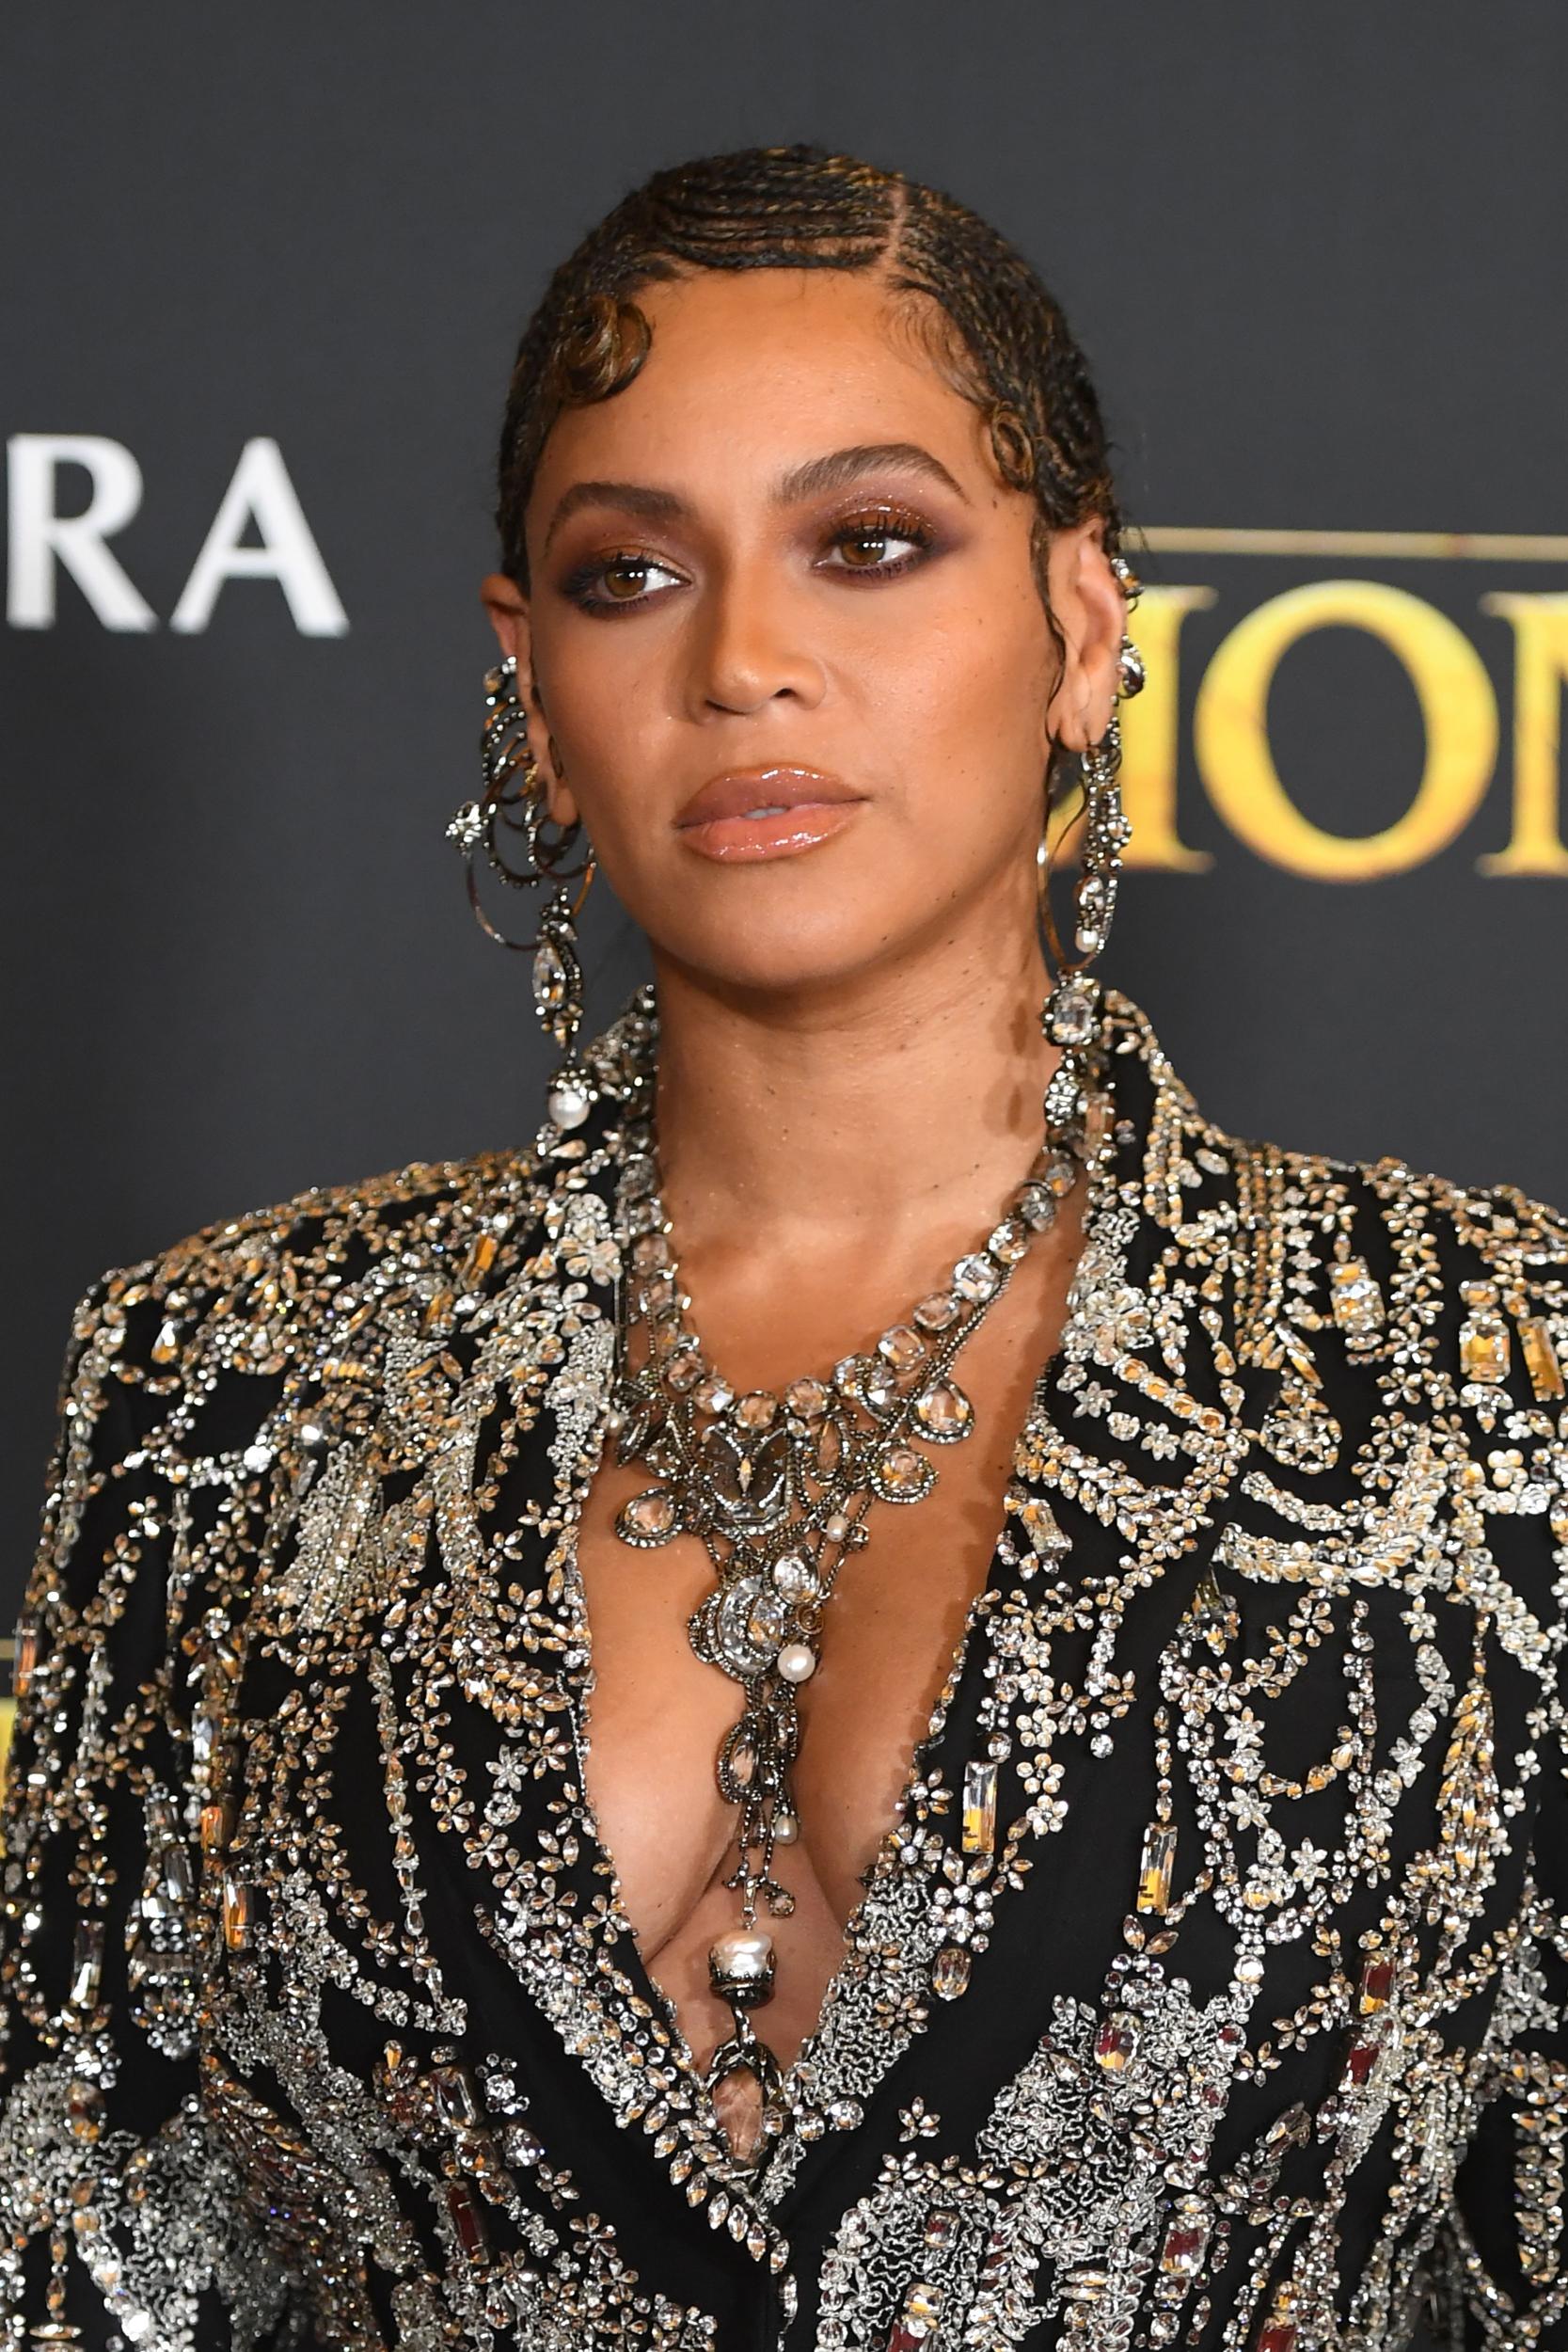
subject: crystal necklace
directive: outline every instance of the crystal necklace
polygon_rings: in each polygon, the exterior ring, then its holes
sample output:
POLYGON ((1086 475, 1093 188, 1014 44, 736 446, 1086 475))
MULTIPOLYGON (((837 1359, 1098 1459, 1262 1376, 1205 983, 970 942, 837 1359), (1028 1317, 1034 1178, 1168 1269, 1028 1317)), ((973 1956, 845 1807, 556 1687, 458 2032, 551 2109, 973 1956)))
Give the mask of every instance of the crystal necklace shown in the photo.
POLYGON ((774 1851, 798 1836, 790 1776, 800 1736, 797 1693, 818 1666, 822 1617, 846 1557, 866 1541, 871 1501, 913 1505, 932 1491, 938 1470, 924 1450, 966 1439, 974 1425, 972 1403, 953 1376, 954 1362, 1078 1177, 1076 1157, 1049 1140, 985 1245, 957 1261, 947 1280, 881 1335, 871 1354, 846 1357, 828 1379, 797 1378, 780 1393, 758 1390, 737 1395, 710 1363, 689 1325, 662 1200, 651 1115, 630 1124, 617 1202, 622 1233, 630 1237, 618 1326, 618 1368, 609 1424, 621 1463, 641 1462, 657 1481, 619 1510, 614 1532, 627 1545, 652 1549, 688 1533, 705 1542, 717 1580, 688 1621, 693 1652, 742 1686, 741 1712, 720 1746, 715 1772, 721 1795, 737 1810, 734 1869, 723 1883, 738 1896, 738 1926, 718 1938, 709 1952, 710 1983, 733 2013, 734 2032, 715 2054, 706 2077, 711 2090, 741 2068, 754 2075, 763 2104, 753 2159, 783 2124, 783 2071, 751 2017, 773 1994, 776 1947, 761 1918, 788 1915, 795 1899, 772 1876, 774 1851), (630 1367, 630 1333, 641 1329, 642 1360, 630 1367))

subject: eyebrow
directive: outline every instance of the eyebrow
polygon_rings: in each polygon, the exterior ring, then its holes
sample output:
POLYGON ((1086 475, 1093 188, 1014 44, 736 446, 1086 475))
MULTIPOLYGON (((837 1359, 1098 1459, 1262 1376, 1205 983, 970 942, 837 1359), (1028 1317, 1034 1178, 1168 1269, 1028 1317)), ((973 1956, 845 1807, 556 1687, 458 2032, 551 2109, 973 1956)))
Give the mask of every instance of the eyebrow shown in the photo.
MULTIPOLYGON (((949 469, 930 453, 912 441, 854 445, 804 462, 787 470, 775 483, 772 495, 775 504, 793 504, 846 486, 875 470, 898 470, 935 482, 969 504, 970 501, 949 469)), ((570 516, 587 506, 614 506, 653 522, 689 520, 693 511, 688 501, 673 491, 629 482, 585 480, 571 485, 559 500, 545 537, 544 552, 570 516)))

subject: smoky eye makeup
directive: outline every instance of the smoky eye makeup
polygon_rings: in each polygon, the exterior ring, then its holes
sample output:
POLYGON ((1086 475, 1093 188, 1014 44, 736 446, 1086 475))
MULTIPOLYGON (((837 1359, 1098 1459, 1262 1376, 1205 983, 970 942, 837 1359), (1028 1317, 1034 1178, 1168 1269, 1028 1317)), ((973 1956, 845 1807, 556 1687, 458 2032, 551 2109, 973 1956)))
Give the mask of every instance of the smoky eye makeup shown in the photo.
MULTIPOLYGON (((953 534, 918 507, 893 496, 877 495, 841 503, 833 514, 808 521, 800 535, 810 568, 816 576, 861 585, 886 582, 913 571, 953 544, 953 534)), ((577 608, 594 618, 618 617, 657 604, 687 577, 673 562, 633 543, 597 548, 569 567, 558 582, 558 592, 577 608)))
POLYGON ((826 530, 826 545, 815 564, 816 570, 862 581, 897 578, 923 564, 945 540, 928 517, 895 501, 876 500, 839 515, 826 530))
POLYGON ((678 583, 682 577, 673 565, 644 549, 626 547, 596 551, 568 570, 559 583, 559 593, 575 606, 597 618, 629 612, 658 599, 669 591, 657 582, 662 579, 678 583))

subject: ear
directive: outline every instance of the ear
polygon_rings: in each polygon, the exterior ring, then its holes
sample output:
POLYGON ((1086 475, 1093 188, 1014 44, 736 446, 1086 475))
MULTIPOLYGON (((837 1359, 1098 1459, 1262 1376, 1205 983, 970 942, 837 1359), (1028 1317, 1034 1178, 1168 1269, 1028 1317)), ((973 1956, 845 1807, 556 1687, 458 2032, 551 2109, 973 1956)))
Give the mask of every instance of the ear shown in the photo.
POLYGON ((1064 663, 1046 715, 1049 735, 1071 750, 1082 751, 1100 739, 1111 720, 1117 686, 1117 660, 1125 627, 1125 600, 1103 548, 1103 522, 1098 516, 1053 535, 1048 557, 1049 596, 1065 646, 1064 663))
POLYGON ((503 656, 515 657, 518 689, 527 717, 528 740, 545 788, 546 810, 551 819, 563 828, 580 820, 580 811, 557 765, 556 751, 540 694, 534 664, 531 610, 528 598, 509 576, 493 571, 481 581, 481 598, 488 613, 503 656))

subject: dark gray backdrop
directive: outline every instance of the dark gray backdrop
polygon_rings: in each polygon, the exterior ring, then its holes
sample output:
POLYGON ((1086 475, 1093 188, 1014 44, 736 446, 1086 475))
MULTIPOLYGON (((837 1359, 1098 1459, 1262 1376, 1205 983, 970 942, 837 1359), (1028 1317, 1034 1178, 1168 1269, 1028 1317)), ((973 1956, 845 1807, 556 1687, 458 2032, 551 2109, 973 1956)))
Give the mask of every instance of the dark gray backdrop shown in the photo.
MULTIPOLYGON (((479 939, 442 824, 473 784, 492 447, 515 334, 552 262, 628 183, 685 152, 806 136, 850 148, 945 184, 997 220, 1044 269, 1099 364, 1133 515, 1152 527, 1543 534, 1562 532, 1568 13, 1539 5, 1051 5, 1051 0, 598 1, 595 7, 318 5, 217 11, 190 0, 79 5, 9 14, 0 38, 5 431, 36 485, 40 437, 89 436, 131 453, 144 483, 139 509, 108 544, 158 626, 115 629, 65 572, 45 627, 12 530, 10 624, 4 632, 7 1328, 1 1605, 11 1607, 31 1549, 68 1309, 92 1274, 303 1186, 525 1138, 544 1062, 527 1008, 526 967, 479 939), (349 627, 304 634, 275 579, 230 579, 199 630, 167 625, 244 449, 274 442, 349 627)), ((1567 1195, 1560 1061, 1564 879, 1477 870, 1510 837, 1513 637, 1483 596, 1568 592, 1551 548, 1467 557, 1326 553, 1304 542, 1280 554, 1157 552, 1147 577, 1215 592, 1182 638, 1180 827, 1212 867, 1131 876, 1107 971, 1142 1001, 1213 1116, 1290 1143, 1567 1195), (1307 881, 1243 846, 1208 801, 1191 752, 1191 695, 1212 651, 1264 599, 1328 577, 1389 582, 1447 613, 1486 662, 1504 732, 1485 803, 1451 846, 1390 880, 1307 881)), ((1286 657, 1268 710, 1274 755, 1298 805, 1332 834, 1373 833, 1411 802, 1424 750, 1418 704, 1399 665, 1367 635, 1321 630, 1286 657)), ((604 1011, 636 962, 601 906, 591 932, 604 1011)), ((58 472, 60 512, 87 502, 87 475, 58 472)))

